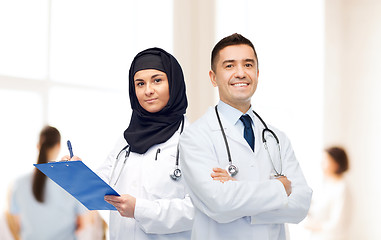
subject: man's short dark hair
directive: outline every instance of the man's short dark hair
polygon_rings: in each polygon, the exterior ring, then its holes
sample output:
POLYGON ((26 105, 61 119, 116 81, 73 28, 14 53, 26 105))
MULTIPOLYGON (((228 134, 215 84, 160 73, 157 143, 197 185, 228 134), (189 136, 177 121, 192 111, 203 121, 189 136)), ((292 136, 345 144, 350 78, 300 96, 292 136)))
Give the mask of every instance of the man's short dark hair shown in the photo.
POLYGON ((214 72, 215 70, 215 62, 218 55, 221 50, 228 46, 236 45, 240 45, 242 44, 250 46, 253 50, 254 51, 255 59, 257 63, 257 69, 258 67, 258 60, 255 48, 251 41, 240 34, 236 33, 235 33, 222 39, 216 44, 212 51, 211 58, 211 68, 214 72))

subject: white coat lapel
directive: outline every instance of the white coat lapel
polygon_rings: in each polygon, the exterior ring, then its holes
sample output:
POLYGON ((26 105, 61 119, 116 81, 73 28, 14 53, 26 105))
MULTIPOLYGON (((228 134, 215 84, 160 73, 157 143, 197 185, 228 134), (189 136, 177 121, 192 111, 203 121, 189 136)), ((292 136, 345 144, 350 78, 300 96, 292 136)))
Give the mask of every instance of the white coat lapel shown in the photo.
MULTIPOLYGON (((221 121, 226 135, 228 140, 228 142, 232 140, 236 141, 238 143, 247 146, 251 150, 249 145, 247 143, 243 136, 243 132, 242 134, 230 123, 220 114, 221 121)), ((208 116, 207 120, 210 127, 212 131, 216 137, 221 137, 222 139, 222 135, 216 114, 214 108, 210 108, 208 111, 208 116)))

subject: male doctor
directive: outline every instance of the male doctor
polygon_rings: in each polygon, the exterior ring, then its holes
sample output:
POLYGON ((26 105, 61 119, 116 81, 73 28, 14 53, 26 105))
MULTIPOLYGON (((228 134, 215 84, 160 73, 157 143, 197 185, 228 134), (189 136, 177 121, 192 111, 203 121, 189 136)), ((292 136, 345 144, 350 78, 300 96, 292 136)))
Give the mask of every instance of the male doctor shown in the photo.
POLYGON ((276 240, 286 239, 285 223, 299 223, 306 215, 309 209, 312 192, 307 184, 289 141, 285 134, 272 126, 267 126, 279 138, 280 150, 279 152, 275 138, 269 131, 264 132, 268 148, 268 152, 262 140, 262 133, 266 123, 261 121, 253 112, 251 99, 256 89, 258 81, 258 61, 254 46, 248 39, 238 34, 234 34, 219 41, 212 51, 210 77, 213 86, 218 87, 220 100, 217 106, 209 109, 206 114, 189 127, 182 135, 180 141, 180 152, 183 175, 191 191, 192 202, 196 208, 196 213, 192 233, 192 239, 201 240, 241 239, 276 240), (225 170, 229 166, 236 169, 236 176, 233 168, 230 174, 225 170), (229 153, 232 157, 229 165, 229 153))

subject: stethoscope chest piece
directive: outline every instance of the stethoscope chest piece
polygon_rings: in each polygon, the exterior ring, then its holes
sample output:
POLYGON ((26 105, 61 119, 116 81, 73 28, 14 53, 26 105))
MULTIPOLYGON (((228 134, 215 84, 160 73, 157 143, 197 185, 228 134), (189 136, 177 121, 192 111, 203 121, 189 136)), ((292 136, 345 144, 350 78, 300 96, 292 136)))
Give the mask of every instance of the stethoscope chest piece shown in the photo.
POLYGON ((173 171, 170 172, 170 175, 171 179, 175 180, 176 181, 180 179, 182 175, 182 173, 180 169, 176 167, 173 171))
POLYGON ((273 174, 273 177, 276 178, 284 177, 286 176, 280 173, 276 173, 278 174, 273 174))
POLYGON ((227 171, 230 176, 233 177, 239 172, 238 168, 234 165, 233 164, 229 164, 226 168, 227 171))

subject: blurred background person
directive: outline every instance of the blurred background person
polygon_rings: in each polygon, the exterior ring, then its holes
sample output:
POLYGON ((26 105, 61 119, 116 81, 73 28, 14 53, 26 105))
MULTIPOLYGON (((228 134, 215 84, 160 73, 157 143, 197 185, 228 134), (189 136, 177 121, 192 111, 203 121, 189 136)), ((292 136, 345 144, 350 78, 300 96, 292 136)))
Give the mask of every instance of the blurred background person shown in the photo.
POLYGON ((323 182, 321 191, 316 191, 314 195, 310 211, 306 220, 305 226, 311 233, 311 239, 316 240, 344 240, 348 239, 347 233, 350 223, 351 216, 350 215, 351 210, 350 205, 350 198, 345 179, 345 174, 349 168, 349 161, 345 150, 340 147, 330 147, 326 149, 322 162, 323 182))
POLYGON ((84 223, 85 221, 84 227, 76 231, 76 236, 78 240, 106 240, 106 234, 108 227, 107 223, 105 221, 100 215, 98 211, 89 211, 84 217, 84 223))
POLYGON ((8 224, 12 221, 9 218, 10 215, 9 212, 5 212, 0 215, 0 239, 3 240, 19 240, 19 236, 17 235, 13 235, 13 231, 12 233, 11 228, 12 225, 8 224))
MULTIPOLYGON (((10 217, 8 221, 12 226, 13 231, 24 240, 32 239, 49 240, 53 239, 58 240, 60 239, 65 240, 76 239, 75 232, 84 228, 87 219, 86 216, 87 211, 80 203, 52 181, 46 177, 43 173, 36 169, 32 173, 17 179, 11 191, 10 208, 10 217)), ((59 132, 56 128, 49 126, 45 126, 41 131, 37 147, 39 151, 37 164, 47 163, 55 160, 60 152, 60 144, 61 136, 59 132)))
POLYGON ((19 227, 18 218, 13 216, 10 212, 10 191, 8 191, 6 202, 6 206, 5 211, 1 212, 0 217, 0 240, 20 240, 19 227))

